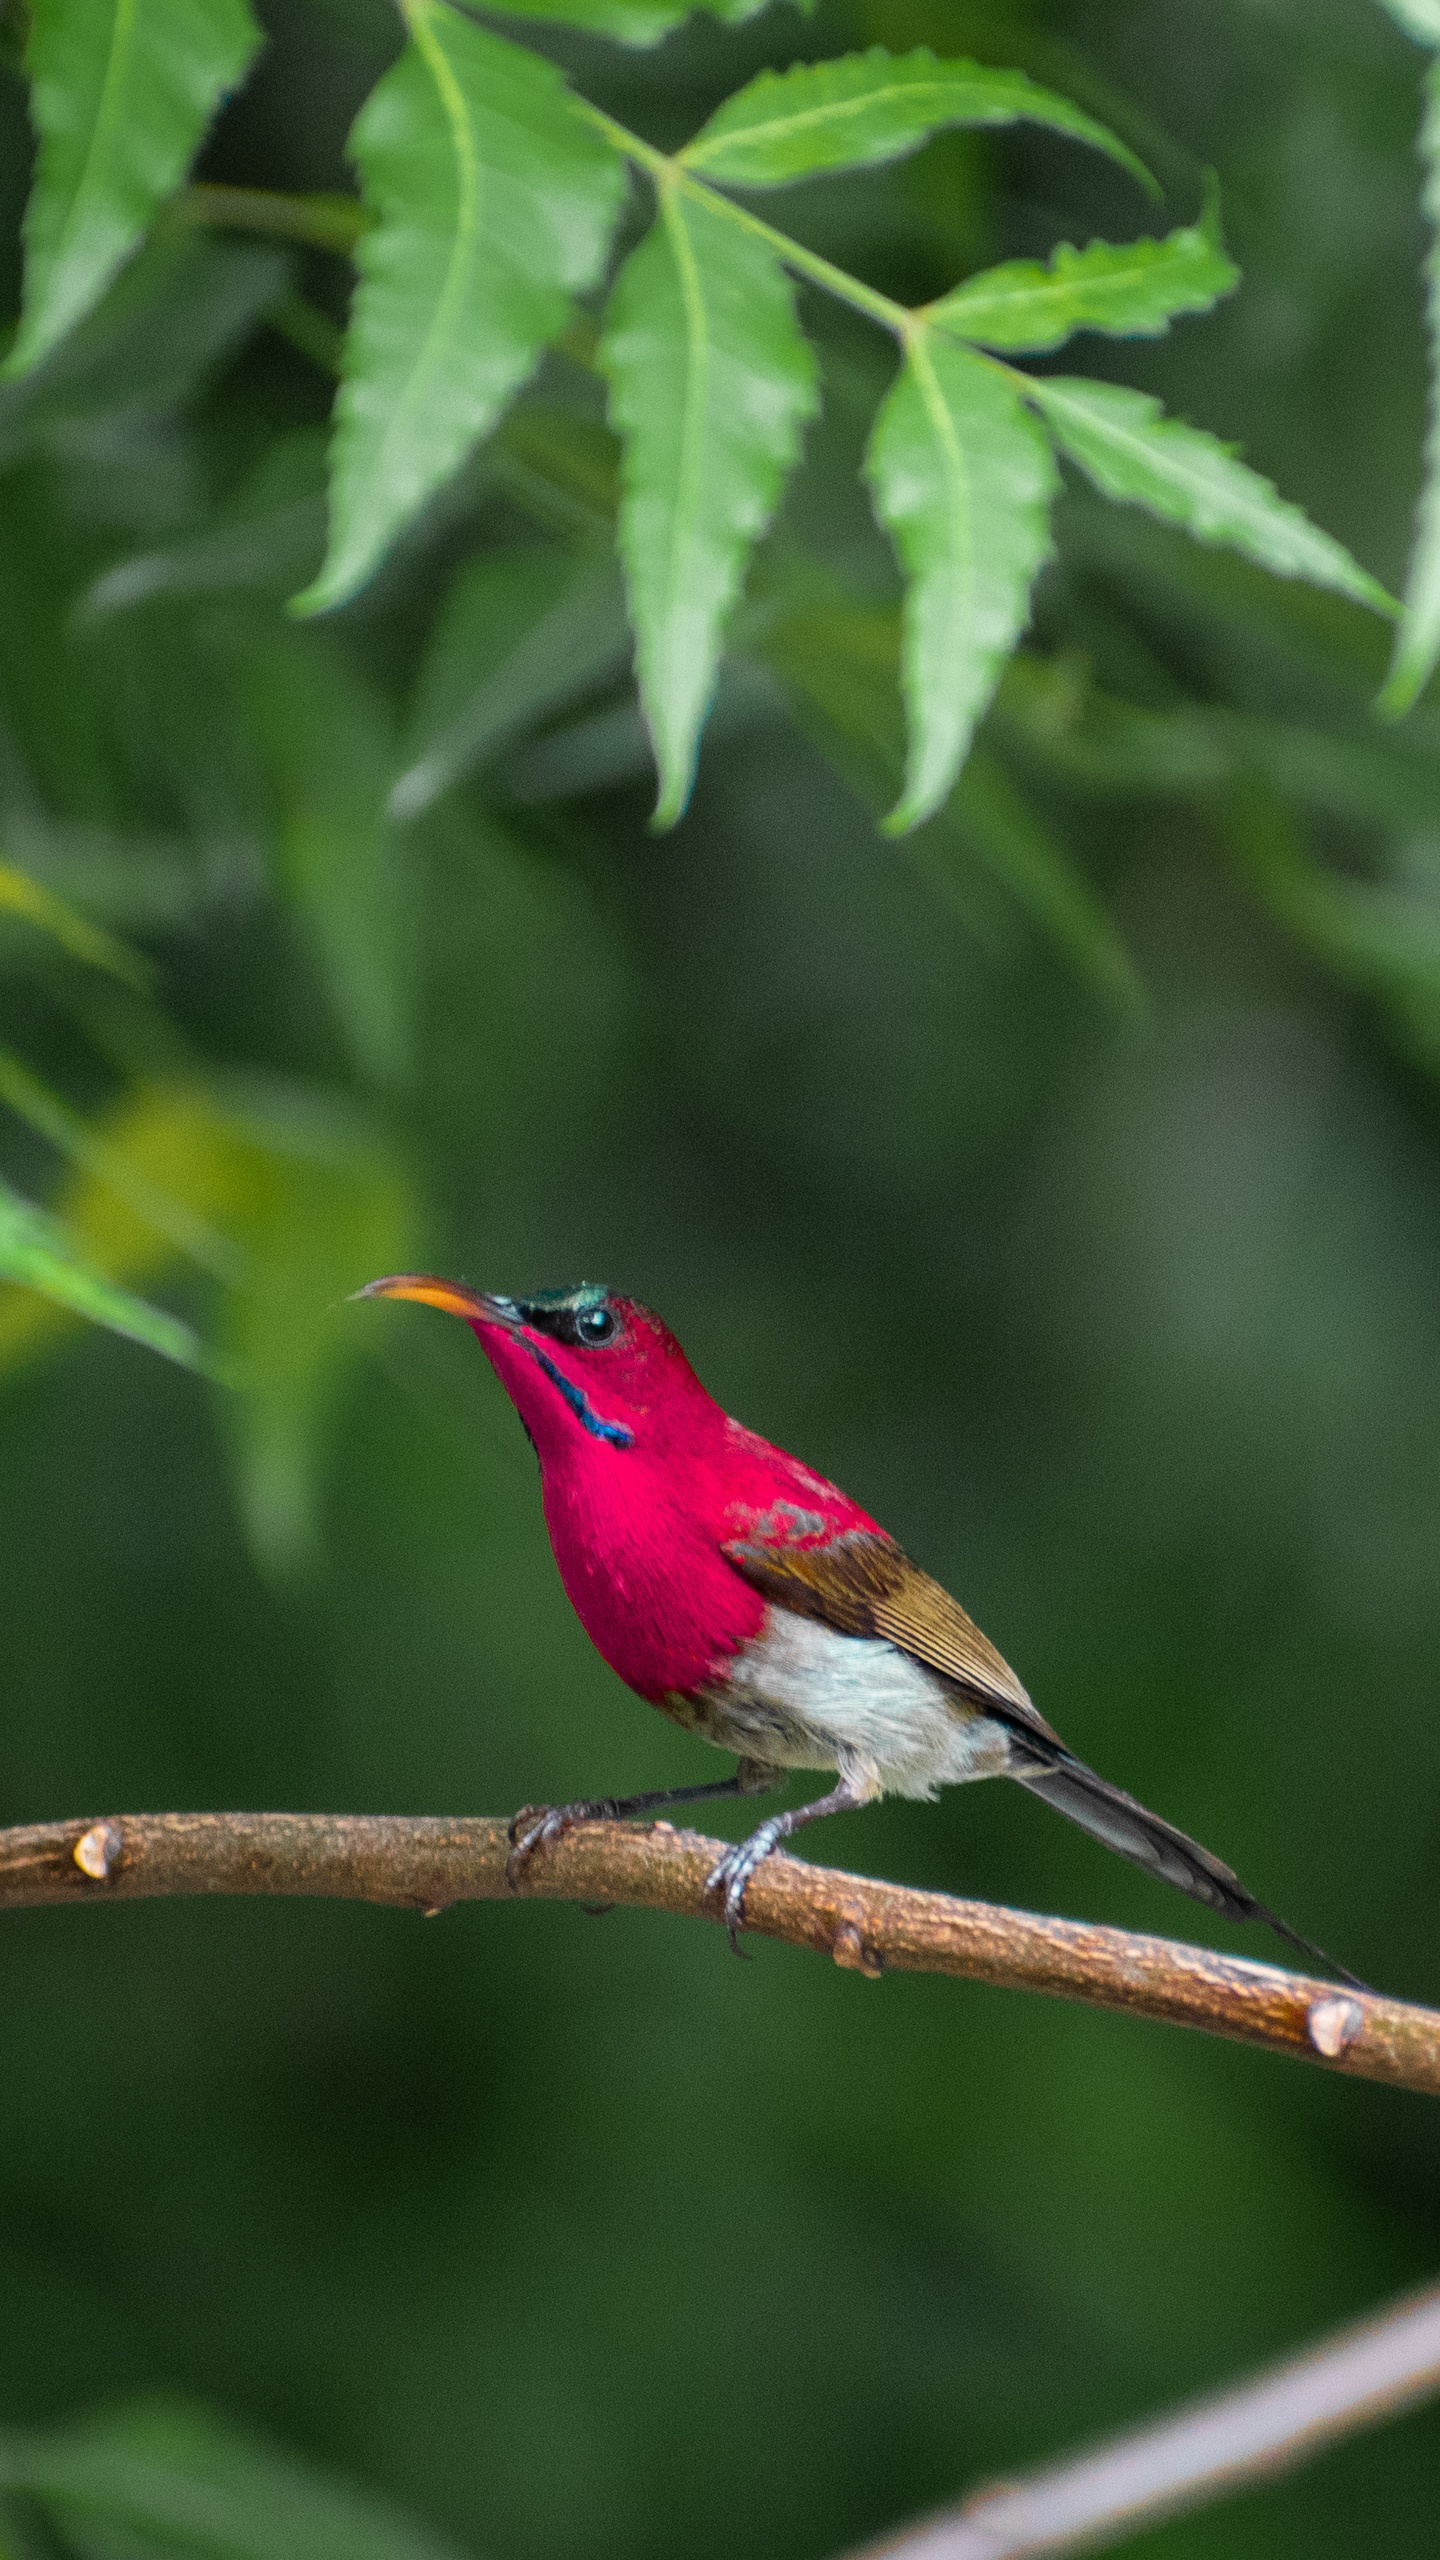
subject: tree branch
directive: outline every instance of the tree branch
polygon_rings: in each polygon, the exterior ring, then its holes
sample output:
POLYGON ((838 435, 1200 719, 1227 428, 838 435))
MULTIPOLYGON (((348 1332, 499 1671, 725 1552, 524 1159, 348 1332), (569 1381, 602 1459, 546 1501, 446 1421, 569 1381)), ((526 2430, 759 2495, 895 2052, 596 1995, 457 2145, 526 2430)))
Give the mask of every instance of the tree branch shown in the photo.
POLYGON ((1184 2509, 1205 2504, 1307 2459, 1340 2437, 1398 2414, 1440 2388, 1440 2286, 1432 2286, 1258 2376, 1028 2477, 978 2492, 956 2509, 850 2556, 850 2560, 1028 2560, 1028 2555, 1095 2548, 1184 2509))
MULTIPOLYGON (((814 1948, 848 1969, 874 1978, 887 1970, 933 1972, 1042 1992, 1200 2029, 1429 2094, 1440 2094, 1440 2012, 1158 1938, 917 1891, 774 1855, 758 1869, 747 1892, 746 1926, 755 1933, 814 1948)), ((339 1896, 435 1913, 460 1900, 506 1898, 507 1825, 502 1819, 213 1813, 119 1816, 0 1830, 0 1908, 205 1893, 339 1896)), ((703 1888, 725 1844, 671 1828, 594 1821, 534 1858, 519 1886, 520 1897, 629 1905, 715 1919, 703 1888)))

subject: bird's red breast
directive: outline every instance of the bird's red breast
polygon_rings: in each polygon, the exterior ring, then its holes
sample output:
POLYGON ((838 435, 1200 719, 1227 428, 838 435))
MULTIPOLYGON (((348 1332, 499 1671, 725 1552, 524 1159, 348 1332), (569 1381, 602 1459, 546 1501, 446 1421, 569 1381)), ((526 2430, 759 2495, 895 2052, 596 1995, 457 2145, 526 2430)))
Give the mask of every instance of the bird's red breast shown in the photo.
POLYGON ((884 1534, 861 1506, 799 1461, 731 1419, 704 1389, 674 1335, 652 1311, 598 1287, 511 1302, 426 1277, 404 1276, 372 1285, 376 1294, 415 1297, 465 1317, 514 1403, 538 1454, 547 1527, 564 1587, 589 1636, 617 1674, 650 1703, 694 1694, 713 1683, 731 1657, 757 1635, 766 1617, 767 1598, 725 1553, 727 1546, 818 1548, 850 1530, 884 1534), (613 1329, 588 1342, 581 1327, 602 1308, 613 1329))
POLYGON ((766 1616, 766 1599, 725 1555, 732 1542, 822 1544, 844 1530, 877 1526, 838 1488, 726 1415, 699 1383, 674 1338, 648 1311, 614 1300, 633 1332, 629 1359, 611 1369, 547 1342, 544 1350, 586 1393, 596 1417, 631 1430, 628 1446, 599 1437, 556 1394, 552 1382, 518 1343, 476 1323, 475 1330, 532 1434, 540 1460, 545 1518, 560 1575, 576 1613, 602 1656, 628 1685, 653 1704, 712 1685, 732 1656, 757 1635, 766 1616))

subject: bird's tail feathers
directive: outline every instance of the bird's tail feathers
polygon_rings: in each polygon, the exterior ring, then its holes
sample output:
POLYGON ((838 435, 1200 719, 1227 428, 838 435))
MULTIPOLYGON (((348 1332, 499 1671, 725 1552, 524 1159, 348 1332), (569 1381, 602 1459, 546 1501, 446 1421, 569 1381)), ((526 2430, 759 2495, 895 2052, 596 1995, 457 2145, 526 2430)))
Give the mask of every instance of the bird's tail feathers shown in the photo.
POLYGON ((1290 1946, 1358 1991, 1368 1988, 1249 1893, 1231 1869, 1192 1839, 1067 1754, 1027 1766, 1013 1765, 1012 1773, 1018 1781, 1119 1854, 1229 1918, 1263 1923, 1290 1946))

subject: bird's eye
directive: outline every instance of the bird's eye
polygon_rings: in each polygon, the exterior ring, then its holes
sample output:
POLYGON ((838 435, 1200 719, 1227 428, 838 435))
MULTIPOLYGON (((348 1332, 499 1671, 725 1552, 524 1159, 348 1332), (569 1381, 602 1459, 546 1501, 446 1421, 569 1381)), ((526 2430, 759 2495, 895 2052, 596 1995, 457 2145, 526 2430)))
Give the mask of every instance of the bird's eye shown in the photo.
POLYGON ((599 1344, 611 1339, 617 1328, 617 1318, 608 1306, 600 1305, 581 1310, 575 1319, 577 1339, 587 1345, 599 1344))

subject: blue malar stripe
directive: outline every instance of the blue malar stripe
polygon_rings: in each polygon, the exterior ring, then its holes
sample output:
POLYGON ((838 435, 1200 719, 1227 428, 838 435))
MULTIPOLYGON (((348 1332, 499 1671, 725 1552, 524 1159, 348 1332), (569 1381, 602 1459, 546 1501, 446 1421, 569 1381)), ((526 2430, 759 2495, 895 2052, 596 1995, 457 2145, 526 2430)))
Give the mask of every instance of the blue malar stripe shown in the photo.
POLYGON ((591 1435, 617 1446, 629 1446, 633 1440, 633 1433, 625 1426, 604 1421, 595 1412, 584 1392, 572 1383, 549 1357, 533 1343, 527 1341, 525 1346, 557 1388, 582 1424, 591 1435))

